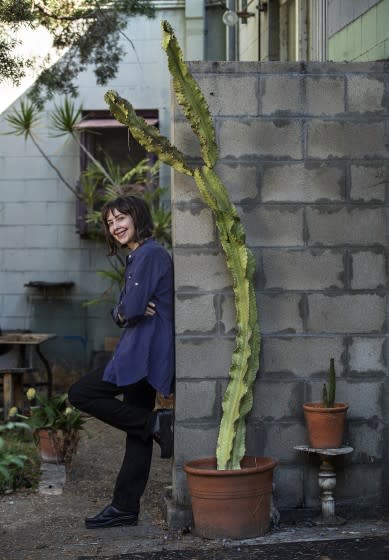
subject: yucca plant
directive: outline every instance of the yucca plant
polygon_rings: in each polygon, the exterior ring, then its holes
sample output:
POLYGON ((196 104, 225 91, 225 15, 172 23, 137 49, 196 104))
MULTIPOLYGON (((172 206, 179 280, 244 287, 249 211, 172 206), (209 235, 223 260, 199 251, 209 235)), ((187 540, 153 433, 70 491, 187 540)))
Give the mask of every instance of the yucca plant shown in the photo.
POLYGON ((255 266, 255 259, 245 242, 245 233, 236 209, 230 200, 227 190, 214 170, 218 151, 213 123, 207 104, 200 89, 183 60, 182 53, 172 28, 167 21, 162 21, 163 47, 167 54, 170 71, 177 100, 196 135, 199 139, 203 163, 197 167, 191 167, 183 154, 153 127, 149 126, 146 121, 137 115, 131 103, 120 97, 116 91, 107 91, 105 98, 115 118, 130 129, 131 133, 147 151, 155 153, 159 160, 171 166, 178 171, 194 178, 203 200, 210 208, 214 216, 219 233, 220 243, 225 254, 227 266, 231 273, 235 300, 237 331, 235 348, 233 352, 229 376, 229 381, 223 400, 223 412, 220 425, 216 452, 218 469, 240 469, 241 461, 245 453, 246 419, 253 403, 253 386, 259 366, 259 350, 260 340, 254 284, 255 266))

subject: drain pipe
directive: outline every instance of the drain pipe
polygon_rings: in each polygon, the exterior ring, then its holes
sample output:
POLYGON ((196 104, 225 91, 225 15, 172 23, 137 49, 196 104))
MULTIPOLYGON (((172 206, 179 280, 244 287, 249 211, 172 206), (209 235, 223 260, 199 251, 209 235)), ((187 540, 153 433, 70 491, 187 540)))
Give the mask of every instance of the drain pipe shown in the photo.
MULTIPOLYGON (((236 61, 236 36, 237 34, 236 29, 236 25, 228 26, 227 24, 226 29, 226 61, 236 61)), ((227 9, 236 12, 236 4, 235 0, 228 0, 226 3, 227 9)))

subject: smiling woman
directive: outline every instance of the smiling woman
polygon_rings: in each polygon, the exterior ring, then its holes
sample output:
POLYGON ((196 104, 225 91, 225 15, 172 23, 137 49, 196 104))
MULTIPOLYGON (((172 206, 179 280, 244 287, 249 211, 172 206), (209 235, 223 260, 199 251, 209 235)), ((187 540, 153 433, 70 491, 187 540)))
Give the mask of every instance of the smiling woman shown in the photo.
POLYGON ((148 480, 154 439, 160 445, 162 458, 171 458, 173 451, 173 411, 164 409, 155 410, 156 391, 166 396, 172 392, 174 368, 173 289, 172 261, 168 252, 152 238, 153 224, 149 207, 143 199, 134 196, 118 197, 103 207, 102 214, 109 254, 114 256, 120 246, 129 248, 130 252, 127 257, 123 288, 117 304, 112 311, 112 316, 117 325, 123 328, 123 333, 111 359, 103 371, 98 370, 88 374, 69 389, 69 400, 74 406, 127 433, 125 457, 115 485, 112 503, 96 516, 85 520, 87 528, 110 527, 120 525, 136 525, 138 517, 140 500, 148 480), (121 393, 124 397, 122 401, 115 398, 121 393))

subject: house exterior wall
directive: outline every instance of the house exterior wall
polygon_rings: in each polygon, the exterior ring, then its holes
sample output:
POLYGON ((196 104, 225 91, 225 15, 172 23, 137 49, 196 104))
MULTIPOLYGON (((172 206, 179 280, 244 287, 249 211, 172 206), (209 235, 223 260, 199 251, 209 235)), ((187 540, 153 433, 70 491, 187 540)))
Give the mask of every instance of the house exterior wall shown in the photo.
POLYGON ((329 19, 328 24, 328 59, 334 61, 364 61, 386 59, 389 55, 389 0, 350 2, 330 1, 328 8, 329 19))
POLYGON ((389 46, 389 0, 279 0, 267 3, 265 11, 259 12, 253 4, 249 3, 248 8, 253 15, 243 24, 240 20, 236 26, 238 47, 238 61, 262 61, 277 60, 284 61, 305 60, 320 61, 324 60, 339 61, 359 61, 380 60, 388 58, 389 46))
MULTIPOLYGON (((95 271, 109 269, 104 243, 79 238, 75 228, 76 214, 75 197, 62 183, 31 141, 25 142, 22 136, 0 135, 0 325, 3 330, 23 329, 57 333, 59 337, 46 343, 42 349, 53 366, 55 383, 63 372, 70 383, 72 372, 76 373, 88 366, 92 352, 103 349, 104 337, 118 335, 119 331, 109 318, 109 305, 82 306, 83 302, 101 295, 108 285, 107 280, 97 275, 95 271), (62 282, 75 282, 72 291, 57 291, 43 294, 35 289, 24 287, 29 281, 62 282)), ((185 43, 185 2, 164 2, 174 7, 159 10, 155 19, 137 17, 129 22, 126 34, 133 42, 136 51, 127 43, 123 44, 127 54, 121 65, 118 76, 105 87, 96 86, 94 76, 90 70, 79 76, 79 102, 85 110, 107 109, 103 94, 109 89, 116 89, 138 109, 158 108, 160 131, 170 136, 170 78, 165 54, 161 47, 161 19, 167 19, 175 29, 181 45, 185 43)), ((49 130, 50 116, 53 104, 48 103, 42 115, 40 124, 36 130, 37 141, 70 184, 75 186, 79 176, 79 147, 69 139, 52 137, 49 130)), ((24 99, 23 95, 1 114, 2 133, 10 131, 4 118, 24 99)), ((170 187, 170 170, 163 168, 161 172, 161 185, 170 187)))
MULTIPOLYGON (((262 341, 259 377, 256 383, 254 405, 248 424, 247 454, 275 456, 280 462, 275 472, 275 501, 280 509, 319 508, 318 461, 295 452, 294 446, 308 443, 302 408, 304 401, 319 400, 331 357, 335 358, 338 381, 337 400, 350 403, 345 442, 354 448, 353 454, 337 462, 337 508, 376 508, 387 504, 389 393, 387 330, 388 271, 387 266, 388 96, 387 63, 354 64, 232 63, 193 63, 190 67, 206 98, 215 121, 220 157, 216 168, 238 209, 247 234, 247 242, 257 258, 256 285, 262 341)), ((183 466, 188 459, 214 455, 228 368, 234 343, 235 319, 231 282, 218 241, 213 219, 191 178, 175 173, 173 179, 174 249, 176 293, 176 413, 172 524, 185 518, 189 502, 183 466)), ((196 140, 181 111, 175 107, 173 137, 177 146, 193 158, 200 157, 196 140)))

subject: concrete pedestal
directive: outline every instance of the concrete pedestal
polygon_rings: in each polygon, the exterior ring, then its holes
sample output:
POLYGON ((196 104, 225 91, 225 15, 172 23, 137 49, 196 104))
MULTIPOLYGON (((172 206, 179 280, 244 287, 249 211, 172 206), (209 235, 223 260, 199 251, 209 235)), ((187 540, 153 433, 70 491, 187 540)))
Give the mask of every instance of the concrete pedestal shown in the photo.
POLYGON ((334 457, 351 453, 354 449, 351 447, 346 446, 338 448, 328 449, 324 449, 312 448, 306 445, 294 446, 295 450, 307 453, 314 453, 320 456, 320 466, 318 474, 318 482, 321 492, 321 502, 322 512, 320 517, 313 522, 317 525, 331 526, 344 524, 346 521, 345 519, 336 515, 335 510, 335 504, 334 491, 336 487, 336 472, 332 460, 334 457))

